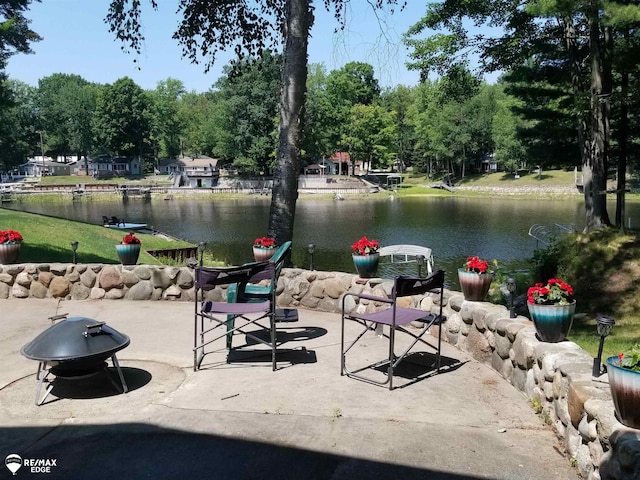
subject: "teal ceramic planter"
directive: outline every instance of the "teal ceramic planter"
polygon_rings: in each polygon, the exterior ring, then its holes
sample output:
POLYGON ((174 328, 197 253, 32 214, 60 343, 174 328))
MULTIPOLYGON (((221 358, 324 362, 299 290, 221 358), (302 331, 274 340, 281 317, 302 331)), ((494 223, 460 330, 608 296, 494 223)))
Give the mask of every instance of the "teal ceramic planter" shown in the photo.
POLYGON ((640 429, 640 373, 620 366, 618 356, 610 356, 606 361, 609 384, 613 402, 618 420, 625 425, 632 428, 640 429))
POLYGON ((364 255, 358 255, 352 254, 353 261, 358 274, 362 278, 372 278, 376 276, 379 260, 379 252, 374 254, 364 255))
POLYGON ((0 264, 6 265, 15 263, 18 259, 20 252, 21 247, 21 243, 14 243, 12 244, 0 244, 0 264))
POLYGON ((458 277, 461 288, 466 301, 483 301, 487 294, 493 280, 493 273, 482 273, 468 272, 463 269, 458 269, 458 277))
POLYGON ((116 244, 116 251, 120 260, 123 265, 134 265, 137 263, 140 252, 141 244, 116 244))
POLYGON ((555 343, 562 341, 566 339, 571 328, 576 305, 575 301, 568 305, 546 305, 527 303, 528 309, 539 339, 544 342, 555 343))

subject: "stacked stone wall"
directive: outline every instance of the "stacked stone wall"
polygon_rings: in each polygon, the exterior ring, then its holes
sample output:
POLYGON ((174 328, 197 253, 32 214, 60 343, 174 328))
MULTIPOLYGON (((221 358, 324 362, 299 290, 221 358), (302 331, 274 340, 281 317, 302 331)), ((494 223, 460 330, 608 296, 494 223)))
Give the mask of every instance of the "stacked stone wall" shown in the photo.
MULTIPOLYGON (((617 421, 605 375, 595 380, 592 376, 592 357, 573 342, 545 343, 537 340, 532 323, 525 317, 510 318, 508 310, 503 306, 482 302, 467 302, 460 292, 445 290, 443 308, 447 320, 443 325, 443 338, 478 361, 495 370, 528 398, 546 423, 553 427, 569 458, 583 477, 592 480, 617 480, 640 478, 640 431, 627 428, 617 421)), ((0 299, 40 298, 138 300, 194 301, 194 272, 189 267, 57 264, 18 264, 0 266, 0 299)), ((347 273, 283 269, 277 286, 278 302, 280 307, 315 309, 336 313, 340 312, 344 293, 366 293, 389 298, 393 282, 377 278, 364 280, 347 273)), ((439 309, 439 294, 403 298, 404 305, 435 312, 439 309)), ((366 299, 359 303, 350 295, 345 302, 346 311, 370 312, 382 307, 366 299)), ((208 299, 221 300, 225 298, 225 289, 217 287, 205 294, 208 299)))

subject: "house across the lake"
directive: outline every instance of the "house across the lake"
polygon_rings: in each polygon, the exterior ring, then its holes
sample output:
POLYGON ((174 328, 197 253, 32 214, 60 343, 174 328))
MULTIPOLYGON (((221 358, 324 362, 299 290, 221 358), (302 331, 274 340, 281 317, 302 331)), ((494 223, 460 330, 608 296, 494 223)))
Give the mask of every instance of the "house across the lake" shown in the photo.
POLYGON ((166 175, 174 175, 174 187, 210 188, 216 186, 218 183, 220 173, 219 170, 219 159, 214 158, 202 155, 202 156, 191 157, 187 156, 174 159, 162 159, 158 160, 158 173, 166 175))

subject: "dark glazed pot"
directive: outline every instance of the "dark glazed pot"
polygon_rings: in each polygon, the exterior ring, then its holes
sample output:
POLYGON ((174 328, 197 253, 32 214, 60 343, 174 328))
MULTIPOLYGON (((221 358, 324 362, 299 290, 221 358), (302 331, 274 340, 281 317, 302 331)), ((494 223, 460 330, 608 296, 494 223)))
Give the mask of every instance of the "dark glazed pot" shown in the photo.
POLYGON ((11 264, 15 263, 18 259, 20 252, 21 247, 21 243, 16 243, 14 244, 0 244, 0 264, 11 264))
POLYGON ((493 273, 482 273, 468 272, 463 269, 459 269, 458 274, 459 282, 466 301, 483 301, 488 292, 493 279, 493 273))
POLYGON ((640 429, 640 373, 620 366, 618 356, 609 356, 606 361, 610 389, 617 417, 620 422, 631 428, 640 429))
POLYGON ((116 249, 118 256, 120 260, 123 265, 134 265, 137 263, 140 252, 141 244, 117 244, 116 249))

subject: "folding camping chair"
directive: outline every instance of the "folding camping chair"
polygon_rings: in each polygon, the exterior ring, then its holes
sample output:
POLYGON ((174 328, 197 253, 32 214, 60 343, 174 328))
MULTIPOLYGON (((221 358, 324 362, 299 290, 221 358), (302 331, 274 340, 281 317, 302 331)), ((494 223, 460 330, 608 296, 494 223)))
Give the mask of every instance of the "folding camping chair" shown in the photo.
POLYGON ((344 295, 342 303, 341 364, 341 375, 343 375, 379 385, 389 385, 389 390, 393 389, 393 381, 394 371, 402 361, 406 359, 413 347, 419 342, 431 348, 435 353, 434 367, 438 374, 440 369, 441 329, 438 327, 437 347, 426 341, 423 337, 433 325, 441 325, 446 319, 442 313, 444 282, 445 275, 443 270, 438 270, 426 277, 406 276, 400 276, 395 279, 390 299, 362 293, 348 293, 344 295), (369 332, 376 331, 376 326, 380 330, 387 326, 389 334, 382 334, 388 341, 388 354, 381 360, 361 366, 353 370, 349 370, 346 365, 346 355, 369 332), (438 314, 431 313, 417 309, 398 306, 398 298, 413 295, 421 295, 439 288, 439 310, 438 314), (345 299, 350 296, 389 305, 383 310, 371 313, 345 312, 345 299), (345 349, 345 320, 353 320, 364 328, 351 343, 345 349), (396 332, 403 332, 414 339, 400 355, 395 355, 396 332), (379 381, 359 373, 367 370, 384 368, 386 365, 387 377, 385 381, 379 381), (409 324, 415 321, 423 321, 423 326, 417 333, 409 329, 409 324))
MULTIPOLYGON (((209 353, 204 347, 222 338, 237 332, 245 335, 247 339, 268 346, 271 350, 272 369, 276 370, 275 294, 275 287, 271 294, 258 301, 247 302, 244 293, 246 285, 250 283, 257 283, 263 280, 275 281, 275 264, 269 261, 252 263, 234 267, 207 267, 199 266, 195 268, 195 301, 194 324, 194 371, 199 369, 205 355, 209 353), (237 303, 212 301, 204 299, 203 291, 212 289, 216 286, 238 284, 237 303), (268 332, 268 341, 259 334, 268 332), (213 325, 205 326, 205 319, 209 319, 213 325), (230 319, 234 326, 227 330, 230 319)), ((231 344, 228 349, 232 350, 231 344)))
MULTIPOLYGON (((229 285, 227 289, 227 302, 232 303, 243 301, 255 302, 267 299, 275 298, 275 293, 277 286, 277 282, 287 256, 291 249, 292 241, 287 241, 279 247, 269 261, 273 262, 275 271, 273 281, 266 282, 266 284, 247 284, 241 287, 243 300, 238 300, 238 284, 229 285)), ((230 315, 227 325, 229 331, 233 330, 234 324, 234 319, 230 315)), ((227 336, 227 347, 231 349, 232 343, 232 332, 227 336)))

